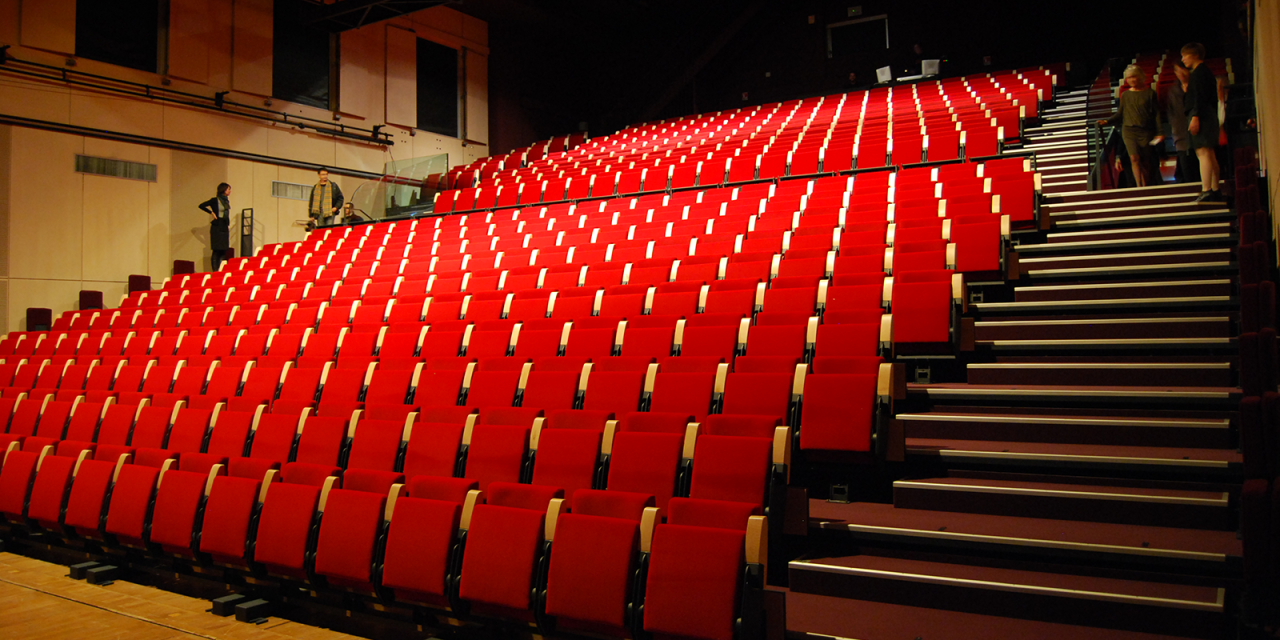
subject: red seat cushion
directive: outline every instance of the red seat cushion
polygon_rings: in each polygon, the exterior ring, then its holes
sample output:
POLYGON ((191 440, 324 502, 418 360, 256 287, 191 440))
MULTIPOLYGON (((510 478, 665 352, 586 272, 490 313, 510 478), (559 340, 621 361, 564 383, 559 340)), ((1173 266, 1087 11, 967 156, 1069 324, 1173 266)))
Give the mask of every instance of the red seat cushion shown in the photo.
POLYGON ((558 517, 548 574, 546 607, 549 614, 559 616, 562 623, 568 619, 599 623, 618 628, 623 626, 631 571, 639 539, 638 525, 635 521, 587 515, 564 514, 558 517))
POLYGON ((68 498, 64 524, 74 527, 82 533, 96 531, 101 527, 100 519, 104 500, 116 466, 115 460, 108 461, 98 460, 86 460, 81 463, 68 498))
POLYGON ((161 545, 171 551, 192 549, 195 519, 208 477, 208 473, 199 473, 169 470, 165 475, 157 492, 150 535, 150 541, 161 545))
POLYGON ((758 504, 720 500, 711 500, 688 498, 673 498, 669 506, 668 523, 673 524, 745 531, 751 516, 762 515, 764 509, 758 504))
POLYGON ((260 480, 247 478, 222 476, 215 479, 205 507, 204 523, 200 540, 200 550, 221 559, 241 559, 245 555, 248 527, 260 486, 260 480))
POLYGON ((404 427, 403 422, 375 420, 361 420, 357 422, 355 435, 352 440, 346 466, 350 469, 361 469, 390 471, 394 469, 404 427))
POLYGON ((309 532, 321 489, 317 486, 284 483, 272 483, 269 488, 262 509, 256 539, 254 560, 263 564, 293 572, 301 571, 304 567, 309 532))
POLYGON ((727 378, 722 414, 758 415, 776 417, 786 422, 791 395, 792 373, 732 373, 727 378))
POLYGON ((113 486, 105 531, 116 535, 138 541, 142 541, 151 500, 159 472, 158 468, 134 464, 123 466, 113 486))
POLYGON ((530 429, 524 427, 492 425, 474 426, 466 462, 465 477, 479 481, 481 490, 486 489, 489 483, 494 481, 511 482, 518 482, 527 447, 530 429))
POLYGON ((40 456, 36 453, 20 451, 13 451, 4 456, 3 467, 0 471, 0 512, 12 518, 20 518, 25 515, 27 501, 36 471, 36 464, 40 456))
POLYGON ((444 604, 445 581, 450 549, 455 542, 462 504, 414 497, 401 497, 396 502, 392 519, 387 534, 382 585, 395 590, 397 598, 444 604))
POLYGON ((608 489, 655 496, 657 508, 664 509, 674 492, 676 476, 682 453, 683 434, 622 432, 616 435, 610 459, 608 489))
POLYGON ((655 498, 651 495, 612 490, 608 491, 586 489, 576 492, 571 504, 573 513, 640 521, 645 508, 655 506, 655 498))
POLYGON ((442 501, 463 504, 469 491, 478 489, 479 485, 476 481, 462 478, 438 477, 420 475, 408 479, 408 489, 409 495, 416 498, 442 501))
POLYGON ((413 425, 406 453, 403 468, 405 476, 410 479, 419 475, 448 477, 453 475, 457 462, 459 448, 463 432, 463 424, 420 423, 413 425))
POLYGON ((763 438, 705 435, 698 439, 695 452, 690 493, 691 497, 709 500, 722 500, 763 505, 770 467, 772 440, 763 438))
POLYGON ((946 282, 895 283, 893 297, 894 333, 893 338, 895 343, 935 343, 948 342, 950 338, 950 326, 951 284, 946 282))
POLYGON ((736 606, 742 573, 744 533, 738 531, 679 525, 659 525, 655 530, 649 562, 643 623, 646 631, 710 640, 732 640, 736 606))
POLYGON ((869 374, 814 374, 807 377, 805 385, 800 424, 800 448, 807 449, 858 451, 869 451, 874 408, 876 399, 877 376, 869 374))
POLYGON ((540 435, 532 480, 533 484, 564 488, 566 500, 571 500, 576 490, 591 489, 600 452, 601 432, 576 429, 543 429, 540 435))
POLYGON ((71 481, 76 459, 71 457, 53 456, 46 456, 35 476, 32 486, 27 516, 47 528, 54 528, 60 523, 61 511, 67 496, 67 489, 71 481))
POLYGON ((322 575, 363 584, 371 582, 373 553, 386 500, 384 495, 344 489, 335 489, 330 491, 325 507, 316 548, 315 571, 322 575))
POLYGON ((463 599, 518 610, 529 609, 531 596, 531 580, 536 559, 543 540, 544 512, 491 505, 477 505, 473 511, 461 573, 460 594, 463 599))

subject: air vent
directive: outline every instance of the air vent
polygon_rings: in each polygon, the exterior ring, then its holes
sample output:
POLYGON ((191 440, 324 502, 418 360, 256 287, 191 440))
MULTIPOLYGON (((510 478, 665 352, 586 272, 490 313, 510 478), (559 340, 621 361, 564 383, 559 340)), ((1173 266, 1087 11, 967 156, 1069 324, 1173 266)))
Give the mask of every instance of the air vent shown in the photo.
POLYGON ((274 197, 304 201, 309 200, 312 186, 308 185, 278 181, 272 181, 272 196, 274 197))
POLYGON ((157 165, 89 156, 76 154, 75 159, 75 171, 81 173, 153 182, 157 181, 157 165))

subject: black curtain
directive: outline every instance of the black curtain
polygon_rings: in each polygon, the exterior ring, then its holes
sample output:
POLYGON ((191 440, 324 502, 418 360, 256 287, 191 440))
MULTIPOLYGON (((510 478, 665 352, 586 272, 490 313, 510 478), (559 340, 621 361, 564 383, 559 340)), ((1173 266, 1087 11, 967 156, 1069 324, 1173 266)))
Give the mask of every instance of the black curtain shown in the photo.
POLYGON ((417 39, 417 128, 452 137, 459 137, 458 112, 458 50, 423 39, 417 39))
POLYGON ((330 35, 326 30, 306 25, 307 19, 314 6, 300 0, 274 0, 273 42, 273 79, 272 96, 279 99, 326 109, 330 108, 330 77, 332 56, 330 35))
POLYGON ((116 0, 110 3, 99 0, 78 0, 76 4, 75 39, 76 56, 150 72, 158 72, 158 45, 160 0, 116 0))

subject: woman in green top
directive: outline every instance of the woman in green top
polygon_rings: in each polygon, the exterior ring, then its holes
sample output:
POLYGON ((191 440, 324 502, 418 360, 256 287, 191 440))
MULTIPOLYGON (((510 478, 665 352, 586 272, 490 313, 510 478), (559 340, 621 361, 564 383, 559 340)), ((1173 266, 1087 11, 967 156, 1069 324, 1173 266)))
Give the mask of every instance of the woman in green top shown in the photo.
POLYGON ((1136 65, 1129 65, 1124 72, 1124 81, 1128 88, 1120 97, 1119 110, 1108 119, 1099 121, 1101 125, 1114 126, 1122 123, 1121 135, 1128 154, 1136 183, 1140 187, 1146 186, 1149 182, 1159 182, 1154 173, 1155 165, 1153 147, 1163 141, 1161 112, 1156 93, 1147 83, 1142 69, 1136 65))

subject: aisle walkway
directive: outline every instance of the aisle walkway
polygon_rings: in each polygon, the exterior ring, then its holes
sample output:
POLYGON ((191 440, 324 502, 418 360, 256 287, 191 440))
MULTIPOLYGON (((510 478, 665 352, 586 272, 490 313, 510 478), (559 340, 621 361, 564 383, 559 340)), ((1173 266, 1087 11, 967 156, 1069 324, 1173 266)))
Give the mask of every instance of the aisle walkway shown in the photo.
POLYGON ((93 638, 97 640, 124 638, 131 640, 176 639, 257 640, 336 640, 354 637, 273 617, 259 626, 207 614, 209 602, 119 580, 107 586, 95 586, 67 577, 67 567, 8 553, 0 554, 0 637, 40 640, 93 638))

